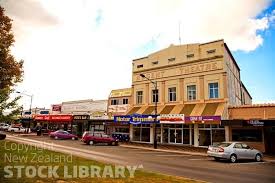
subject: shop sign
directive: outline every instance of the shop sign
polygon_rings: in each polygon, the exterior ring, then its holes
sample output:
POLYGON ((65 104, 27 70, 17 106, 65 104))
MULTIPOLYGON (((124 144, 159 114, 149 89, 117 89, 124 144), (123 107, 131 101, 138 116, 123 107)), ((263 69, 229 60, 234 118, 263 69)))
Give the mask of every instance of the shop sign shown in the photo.
POLYGON ((75 120, 89 120, 90 116, 88 115, 74 115, 73 118, 75 120))
POLYGON ((185 123, 185 121, 184 114, 164 114, 160 115, 160 123, 185 123))
POLYGON ((248 120, 250 121, 246 121, 248 125, 251 125, 256 127, 260 127, 264 126, 264 122, 262 122, 258 120, 248 120))
POLYGON ((150 124, 155 123, 155 117, 157 118, 156 121, 156 123, 159 123, 160 122, 158 116, 154 115, 146 115, 134 114, 132 115, 116 116, 114 116, 114 122, 116 122, 131 124, 150 124))
POLYGON ((186 122, 199 121, 219 121, 221 120, 221 116, 186 116, 185 119, 186 122))
POLYGON ((48 121, 63 122, 68 122, 72 121, 72 116, 70 115, 36 115, 35 118, 35 120, 40 121, 48 121))
POLYGON ((52 111, 59 111, 60 113, 61 109, 61 105, 57 104, 56 105, 52 105, 52 111))

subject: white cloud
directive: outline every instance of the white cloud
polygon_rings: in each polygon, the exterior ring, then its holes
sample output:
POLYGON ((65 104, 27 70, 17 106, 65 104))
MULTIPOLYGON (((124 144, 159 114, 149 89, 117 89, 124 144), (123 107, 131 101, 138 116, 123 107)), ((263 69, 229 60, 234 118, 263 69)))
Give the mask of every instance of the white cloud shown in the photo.
POLYGON ((30 10, 28 7, 28 13, 12 0, 5 0, 8 2, 7 13, 14 19, 15 33, 17 40, 14 51, 16 56, 25 60, 25 78, 23 84, 19 88, 34 94, 34 105, 48 105, 52 103, 59 103, 66 100, 89 98, 107 98, 111 89, 131 86, 131 59, 144 56, 152 51, 166 47, 172 43, 179 44, 178 24, 181 23, 181 35, 182 43, 204 42, 224 38, 231 50, 237 50, 252 51, 263 43, 263 38, 256 32, 265 30, 274 19, 274 15, 255 18, 269 5, 270 1, 262 0, 212 0, 208 1, 200 0, 176 0, 172 1, 166 0, 147 0, 131 1, 127 0, 113 1, 106 1, 52 0, 42 1, 23 0, 29 4, 35 3, 30 10), (157 46, 152 47, 146 45, 149 41, 153 39, 157 46), (39 25, 37 20, 41 20, 43 24, 39 25), (148 50, 142 48, 144 44, 148 50), (38 19, 33 18, 41 16, 38 19))

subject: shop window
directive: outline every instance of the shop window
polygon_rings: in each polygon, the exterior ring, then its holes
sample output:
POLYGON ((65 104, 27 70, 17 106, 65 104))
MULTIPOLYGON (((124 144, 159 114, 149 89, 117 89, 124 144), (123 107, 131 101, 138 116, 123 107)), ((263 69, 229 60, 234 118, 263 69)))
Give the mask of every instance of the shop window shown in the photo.
POLYGON ((196 85, 190 85, 188 86, 187 87, 187 97, 189 101, 194 100, 196 100, 196 85))
POLYGON ((128 104, 128 99, 126 98, 124 99, 123 100, 123 104, 128 104))
POLYGON ((159 102, 159 98, 158 89, 156 90, 152 90, 152 101, 153 103, 158 102, 159 102))
POLYGON ((137 91, 137 104, 142 104, 143 92, 144 91, 137 91))
POLYGON ((168 94, 169 102, 177 101, 176 100, 176 87, 170 87, 172 88, 168 88, 168 94))
POLYGON ((139 126, 141 127, 134 126, 133 131, 133 141, 139 141, 146 142, 150 142, 150 127, 145 127, 139 126))
POLYGON ((119 105, 119 100, 117 99, 112 99, 111 101, 111 105, 119 105))
POLYGON ((232 140, 235 141, 240 141, 257 142, 261 142, 262 140, 262 130, 260 129, 233 129, 232 132, 232 140))
POLYGON ((219 98, 218 94, 219 92, 219 87, 217 82, 213 83, 209 83, 209 98, 211 99, 215 98, 219 98))
POLYGON ((213 143, 218 142, 224 142, 225 140, 225 130, 218 130, 214 129, 216 130, 212 130, 212 141, 213 143))

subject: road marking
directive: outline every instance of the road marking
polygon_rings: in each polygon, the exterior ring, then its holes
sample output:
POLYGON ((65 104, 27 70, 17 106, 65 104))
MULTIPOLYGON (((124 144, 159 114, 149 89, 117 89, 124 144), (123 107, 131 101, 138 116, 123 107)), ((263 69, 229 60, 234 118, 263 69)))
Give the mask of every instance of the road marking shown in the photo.
POLYGON ((172 156, 170 157, 175 157, 180 156, 178 157, 182 156, 184 157, 187 156, 193 156, 191 155, 176 154, 173 154, 175 155, 171 154, 170 155, 168 154, 166 155, 157 155, 155 156, 167 157, 172 156))
POLYGON ((211 160, 207 158, 202 159, 204 158, 195 158, 197 159, 193 158, 195 159, 187 159, 189 160, 194 161, 207 160, 211 160))
POLYGON ((248 162, 246 163, 240 162, 238 163, 230 163, 233 165, 249 165, 260 164, 269 163, 267 162, 248 162))

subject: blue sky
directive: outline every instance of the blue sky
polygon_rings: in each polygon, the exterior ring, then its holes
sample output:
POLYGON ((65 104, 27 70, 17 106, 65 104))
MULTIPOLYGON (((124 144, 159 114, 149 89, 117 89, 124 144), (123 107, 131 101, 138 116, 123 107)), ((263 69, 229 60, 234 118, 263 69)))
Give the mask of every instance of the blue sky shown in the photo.
MULTIPOLYGON (((0 0, 6 10, 7 15, 13 19, 13 26, 16 42, 12 51, 16 58, 24 60, 24 81, 15 89, 34 95, 33 106, 49 108, 51 104, 56 104, 66 101, 88 99, 107 99, 111 90, 115 89, 131 87, 132 65, 132 60, 138 58, 167 47, 171 44, 179 45, 179 22, 181 29, 181 44, 202 43, 220 39, 224 39, 241 68, 241 77, 245 85, 250 92, 255 102, 264 102, 275 101, 275 88, 273 80, 275 68, 274 61, 274 55, 275 21, 275 11, 274 1, 270 0, 148 0, 122 0, 118 1, 108 0, 62 0, 56 1, 46 0, 22 0, 18 1, 8 0, 0 0)), ((29 104, 29 97, 23 97, 22 104, 27 108, 29 104)))
MULTIPOLYGON (((241 70, 241 78, 243 82, 253 98, 253 102, 268 102, 272 101, 275 102, 275 25, 274 23, 269 26, 270 27, 266 30, 258 32, 263 38, 263 44, 254 50, 249 52, 242 51, 238 51, 232 52, 234 57, 239 65, 241 70)), ((274 2, 271 6, 258 16, 259 18, 267 14, 271 14, 271 13, 275 8, 274 2)))

